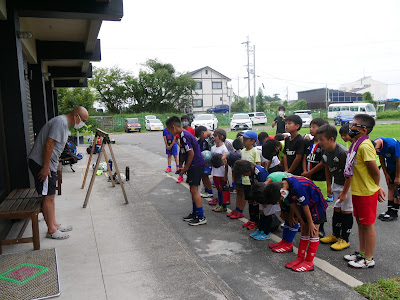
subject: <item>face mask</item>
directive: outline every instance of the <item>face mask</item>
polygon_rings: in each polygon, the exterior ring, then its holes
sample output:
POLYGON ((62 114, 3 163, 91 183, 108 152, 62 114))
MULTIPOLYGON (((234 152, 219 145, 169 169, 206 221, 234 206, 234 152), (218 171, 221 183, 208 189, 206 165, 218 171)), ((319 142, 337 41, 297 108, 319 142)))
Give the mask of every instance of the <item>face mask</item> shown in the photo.
POLYGON ((81 120, 80 116, 78 114, 78 117, 80 121, 77 125, 76 122, 74 126, 75 129, 79 129, 83 127, 85 123, 81 120))
POLYGON ((279 111, 279 115, 281 116, 284 115, 284 111, 279 111))
POLYGON ((283 198, 284 199, 288 196, 289 192, 290 191, 286 190, 281 189, 280 191, 281 195, 283 198))
POLYGON ((184 121, 182 123, 183 128, 184 127, 188 126, 188 122, 184 121))
POLYGON ((353 138, 359 134, 361 132, 357 129, 349 129, 349 132, 348 133, 351 138, 353 138))

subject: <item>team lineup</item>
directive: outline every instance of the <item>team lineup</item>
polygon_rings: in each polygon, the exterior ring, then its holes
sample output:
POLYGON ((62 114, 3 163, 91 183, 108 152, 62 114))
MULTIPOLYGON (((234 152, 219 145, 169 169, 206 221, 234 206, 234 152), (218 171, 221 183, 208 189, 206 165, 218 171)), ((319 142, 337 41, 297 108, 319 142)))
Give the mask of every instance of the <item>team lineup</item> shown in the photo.
POLYGON ((297 232, 301 232, 297 258, 284 266, 297 272, 314 271, 314 259, 320 242, 329 245, 332 250, 339 251, 350 248, 350 238, 354 217, 358 226, 359 250, 343 256, 349 266, 355 268, 371 268, 376 265, 373 257, 376 240, 375 223, 377 215, 377 203, 385 201, 386 193, 379 184, 381 167, 388 186, 388 210, 377 217, 386 222, 396 220, 399 208, 398 187, 400 180, 400 144, 396 139, 388 137, 379 137, 373 141, 369 139, 369 134, 373 129, 376 121, 371 116, 364 114, 355 115, 353 121, 341 127, 339 131, 340 136, 347 144, 348 148, 337 143, 338 133, 337 129, 322 118, 316 118, 311 121, 309 134, 304 137, 298 133, 302 126, 301 117, 294 115, 285 116, 285 107, 279 107, 279 114, 271 125, 277 129, 275 136, 270 136, 265 132, 258 133, 250 130, 240 132, 234 140, 227 139, 225 130, 218 128, 212 132, 202 125, 194 129, 189 126, 189 116, 171 117, 167 120, 163 133, 168 161, 167 173, 175 169, 178 176, 177 183, 183 182, 186 173, 192 200, 192 211, 182 219, 192 226, 208 224, 204 214, 202 197, 211 199, 208 204, 214 206, 213 211, 217 213, 227 212, 227 207, 230 203, 229 192, 237 192, 235 208, 225 215, 231 219, 239 219, 244 217, 244 210, 247 203, 250 219, 242 226, 254 231, 249 235, 256 240, 269 240, 271 235, 279 226, 283 227, 282 241, 267 246, 275 253, 293 252, 293 241, 297 232), (328 201, 334 201, 331 234, 325 235, 324 225, 327 221, 326 211, 328 207, 328 201), (228 181, 229 168, 231 173, 232 183, 228 181), (213 185, 218 192, 214 199, 213 185), (283 223, 276 217, 279 211, 283 223), (198 191, 201 184, 205 187, 203 191, 198 191), (175 162, 176 169, 172 167, 172 157, 175 162), (208 176, 212 175, 212 182, 208 176))

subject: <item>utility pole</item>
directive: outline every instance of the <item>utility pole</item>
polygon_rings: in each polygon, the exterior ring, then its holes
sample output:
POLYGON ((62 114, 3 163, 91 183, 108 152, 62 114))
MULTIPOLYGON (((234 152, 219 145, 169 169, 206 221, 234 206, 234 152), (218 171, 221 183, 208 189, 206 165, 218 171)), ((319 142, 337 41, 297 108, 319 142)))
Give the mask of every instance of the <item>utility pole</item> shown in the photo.
POLYGON ((286 94, 286 100, 288 103, 288 87, 287 85, 286 94))
POLYGON ((253 45, 253 80, 254 88, 254 92, 253 107, 255 113, 256 111, 256 81, 255 64, 255 45, 253 45))
POLYGON ((239 100, 239 93, 240 91, 239 86, 240 88, 239 83, 239 78, 240 78, 238 75, 238 91, 237 98, 238 96, 237 100, 239 100))
POLYGON ((248 41, 241 43, 246 45, 247 55, 247 68, 248 78, 247 76, 248 82, 248 98, 249 112, 251 112, 251 103, 250 86, 250 64, 249 51, 250 53, 249 45, 250 41, 249 40, 249 36, 247 36, 247 40, 248 41))

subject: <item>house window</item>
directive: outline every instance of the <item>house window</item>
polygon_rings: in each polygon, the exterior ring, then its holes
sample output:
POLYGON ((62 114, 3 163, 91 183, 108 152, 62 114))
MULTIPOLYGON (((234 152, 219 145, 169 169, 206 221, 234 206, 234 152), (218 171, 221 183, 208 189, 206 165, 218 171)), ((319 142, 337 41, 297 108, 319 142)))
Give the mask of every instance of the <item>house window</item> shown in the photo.
POLYGON ((205 74, 208 75, 208 70, 205 70, 205 74))
POLYGON ((194 99, 193 102, 193 107, 203 107, 203 99, 194 99))
POLYGON ((215 89, 222 89, 222 82, 212 82, 212 88, 215 89))
POLYGON ((202 89, 202 82, 196 82, 196 90, 202 89))

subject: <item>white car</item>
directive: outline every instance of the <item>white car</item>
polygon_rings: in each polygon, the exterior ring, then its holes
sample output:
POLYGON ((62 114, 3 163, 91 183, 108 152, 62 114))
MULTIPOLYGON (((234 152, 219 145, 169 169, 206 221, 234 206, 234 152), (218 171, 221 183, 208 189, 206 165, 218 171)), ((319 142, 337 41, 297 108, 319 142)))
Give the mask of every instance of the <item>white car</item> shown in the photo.
POLYGON ((302 120, 302 127, 310 127, 310 123, 312 120, 312 115, 311 115, 307 113, 296 113, 294 114, 300 116, 300 117, 302 120))
POLYGON ((197 116, 196 117, 192 122, 191 127, 195 129, 196 127, 200 126, 204 126, 209 130, 213 130, 217 128, 218 126, 218 119, 212 114, 201 114, 197 116))
POLYGON ((145 118, 145 120, 156 119, 158 118, 154 115, 146 115, 145 118))
POLYGON ((145 122, 145 126, 146 130, 152 131, 155 130, 163 130, 164 128, 163 123, 158 119, 147 119, 145 122))
POLYGON ((252 122, 248 114, 242 113, 238 114, 234 114, 232 118, 231 117, 231 122, 230 126, 231 130, 252 130, 252 122))
POLYGON ((264 112, 251 112, 253 113, 248 113, 249 116, 253 124, 253 125, 258 124, 263 124, 267 123, 267 118, 264 112))

